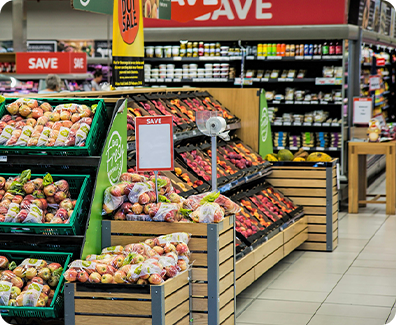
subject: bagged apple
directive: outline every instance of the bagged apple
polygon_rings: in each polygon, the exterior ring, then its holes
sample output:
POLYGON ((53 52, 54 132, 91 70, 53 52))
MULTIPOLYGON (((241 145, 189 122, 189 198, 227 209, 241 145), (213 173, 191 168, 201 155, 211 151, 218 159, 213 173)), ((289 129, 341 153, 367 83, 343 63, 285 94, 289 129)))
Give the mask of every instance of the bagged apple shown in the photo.
POLYGON ((194 211, 190 214, 191 219, 195 222, 200 223, 217 223, 223 220, 224 218, 224 211, 220 206, 219 204, 215 203, 204 203, 206 204, 200 206, 194 211))
POLYGON ((144 205, 150 203, 151 199, 148 193, 149 192, 151 192, 155 191, 154 183, 150 182, 138 182, 133 185, 133 188, 130 189, 128 195, 128 200, 132 203, 137 203, 137 202, 142 205, 144 205))
POLYGON ((121 174, 120 179, 120 181, 124 181, 134 183, 139 183, 146 182, 148 179, 143 175, 138 174, 134 173, 130 173, 129 172, 121 174))
POLYGON ((129 255, 127 254, 134 253, 139 254, 145 256, 149 256, 150 252, 152 248, 148 245, 144 243, 132 243, 134 244, 129 244, 124 247, 123 252, 124 255, 129 255))
POLYGON ((87 255, 86 260, 89 261, 97 260, 98 261, 110 258, 111 258, 115 255, 105 254, 101 254, 99 255, 93 254, 89 255, 87 255))
POLYGON ((8 125, 7 125, 2 131, 0 135, 0 144, 5 144, 11 138, 12 134, 15 129, 15 127, 8 125))
POLYGON ((23 292, 22 305, 22 306, 27 307, 44 307, 45 305, 45 301, 43 305, 41 301, 38 305, 39 300, 43 300, 43 298, 39 298, 44 286, 42 284, 36 283, 31 283, 28 287, 27 291, 23 292))
POLYGON ((101 255, 102 254, 119 254, 123 253, 124 249, 124 247, 119 245, 117 246, 112 246, 102 249, 101 255))
POLYGON ((21 209, 15 219, 22 223, 43 223, 44 221, 44 212, 36 205, 32 203, 31 203, 28 209, 21 209))
POLYGON ((123 194, 127 185, 127 182, 124 187, 124 185, 120 185, 121 183, 109 187, 105 189, 104 195, 102 215, 110 214, 123 204, 127 196, 123 194))
POLYGON ((180 220, 181 216, 179 212, 180 208, 177 204, 159 202, 156 207, 149 211, 149 215, 152 217, 153 221, 159 221, 164 222, 162 221, 171 222, 176 222, 180 220))
POLYGON ((183 243, 187 245, 189 241, 191 238, 191 234, 189 234, 185 232, 176 232, 178 233, 173 233, 156 237, 154 240, 154 244, 160 246, 165 247, 163 246, 169 243, 176 245, 179 243, 183 243))
POLYGON ((61 127, 59 131, 58 137, 57 137, 55 141, 54 146, 64 146, 67 144, 65 144, 67 140, 69 135, 70 129, 66 127, 61 127))
MULTIPOLYGON (((15 222, 19 222, 17 218, 17 214, 18 215, 20 211, 20 207, 19 204, 14 203, 10 203, 8 207, 7 213, 5 214, 5 218, 4 222, 8 223, 15 222)), ((0 204, 0 211, 1 209, 1 202, 0 204)))
MULTIPOLYGON (((45 146, 47 143, 49 139, 51 132, 51 128, 45 126, 39 137, 37 142, 37 146, 45 146)), ((32 143, 34 143, 32 139, 32 142, 30 144, 33 145, 32 143)), ((29 146, 29 142, 28 145, 29 146)))
MULTIPOLYGON (((96 266, 98 265, 94 262, 90 261, 78 260, 76 260, 69 264, 69 270, 66 271, 68 271, 71 269, 78 271, 84 271, 88 273, 89 274, 96 271, 96 266)), ((65 279, 69 281, 66 277, 66 275, 65 274, 65 279)))
POLYGON ((8 281, 0 281, 0 306, 8 306, 8 305, 10 298, 11 293, 12 283, 8 281))

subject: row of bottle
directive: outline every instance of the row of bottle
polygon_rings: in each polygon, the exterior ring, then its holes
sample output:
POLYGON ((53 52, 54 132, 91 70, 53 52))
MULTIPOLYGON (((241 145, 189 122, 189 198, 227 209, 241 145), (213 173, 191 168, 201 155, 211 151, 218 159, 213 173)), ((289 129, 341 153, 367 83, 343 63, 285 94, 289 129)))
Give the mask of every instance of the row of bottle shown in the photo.
POLYGON ((273 56, 302 56, 325 55, 342 55, 342 43, 338 42, 325 42, 322 44, 274 44, 257 44, 257 54, 254 53, 255 47, 247 48, 248 55, 256 55, 260 57, 273 56), (249 49, 251 49, 251 53, 249 53, 249 49))

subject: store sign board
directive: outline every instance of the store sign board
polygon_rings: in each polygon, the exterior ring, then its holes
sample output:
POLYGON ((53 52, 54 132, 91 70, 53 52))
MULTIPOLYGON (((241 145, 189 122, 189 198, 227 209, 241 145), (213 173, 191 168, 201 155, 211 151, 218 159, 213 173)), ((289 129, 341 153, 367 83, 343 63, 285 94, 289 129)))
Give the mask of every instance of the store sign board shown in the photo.
POLYGON ((378 90, 381 88, 381 77, 379 75, 369 76, 369 91, 373 91, 378 90))
POLYGON ((259 118, 260 118, 259 133, 259 153, 263 158, 268 154, 273 153, 273 146, 271 129, 271 125, 268 113, 268 105, 266 100, 265 91, 262 89, 260 93, 259 107, 260 111, 259 118))
POLYGON ((27 51, 30 52, 57 52, 57 41, 27 41, 27 51))
POLYGON ((113 1, 111 0, 71 0, 71 5, 73 9, 88 11, 96 13, 107 14, 111 15, 113 12, 113 1))
POLYGON ((121 87, 142 86, 144 83, 144 46, 143 23, 143 10, 141 10, 141 0, 114 0, 113 30, 113 42, 112 46, 113 62, 112 66, 113 70, 112 83, 113 87, 121 87))
POLYGON ((199 0, 179 0, 172 3, 172 21, 161 21, 149 19, 145 19, 144 27, 198 27, 221 26, 241 26, 302 25, 347 24, 347 0, 297 0, 293 1, 287 0, 222 0, 221 7, 213 12, 210 12, 193 20, 183 23, 173 20, 174 3, 178 2, 179 4, 192 3, 197 3, 199 0))
POLYGON ((353 123, 356 124, 361 124, 365 125, 370 123, 369 122, 372 117, 372 98, 361 98, 355 97, 353 100, 353 123))
POLYGON ((221 0, 192 0, 194 1, 189 0, 185 1, 185 0, 172 1, 172 20, 180 22, 186 22, 207 14, 209 14, 220 8, 222 4, 221 0))
POLYGON ((376 61, 376 65, 379 66, 385 66, 386 62, 385 58, 377 58, 376 61))
POLYGON ((87 58, 86 53, 59 53, 37 52, 18 52, 16 55, 17 74, 47 74, 52 73, 56 74, 73 73, 87 73, 87 58))
POLYGON ((136 167, 137 171, 170 171, 174 170, 174 157, 173 134, 173 116, 150 116, 148 117, 136 117, 135 122, 136 132, 135 136, 136 140, 136 167))
POLYGON ((113 117, 110 131, 108 132, 99 167, 96 179, 94 198, 92 204, 88 228, 86 232, 86 237, 82 257, 84 260, 87 255, 96 253, 101 251, 101 228, 102 216, 103 194, 106 188, 115 184, 118 180, 120 175, 127 171, 127 157, 126 153, 127 143, 127 131, 125 126, 127 123, 127 100, 119 100, 116 105, 116 111, 113 117))
POLYGON ((144 18, 159 19, 171 20, 172 7, 173 7, 171 0, 162 0, 156 1, 152 4, 152 0, 144 0, 143 9, 143 14, 144 18))

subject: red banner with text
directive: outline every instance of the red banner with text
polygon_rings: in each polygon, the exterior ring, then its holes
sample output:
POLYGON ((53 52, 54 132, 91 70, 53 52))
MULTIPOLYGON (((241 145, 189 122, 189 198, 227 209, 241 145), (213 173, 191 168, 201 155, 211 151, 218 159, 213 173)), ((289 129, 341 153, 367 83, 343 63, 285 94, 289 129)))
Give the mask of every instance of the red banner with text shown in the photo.
MULTIPOLYGON (((343 24, 347 23, 347 0, 281 0, 222 0, 222 5, 219 9, 190 21, 183 23, 171 20, 165 21, 145 18, 144 23, 144 27, 196 27, 227 26, 265 26, 288 25, 314 25, 343 24)), ((194 3, 198 6, 202 3, 197 0, 177 0, 178 6, 182 7, 185 6, 189 11, 193 10, 194 3)))
POLYGON ((86 53, 67 53, 45 52, 18 52, 16 55, 16 72, 19 74, 54 74, 77 73, 87 73, 87 57, 86 53))

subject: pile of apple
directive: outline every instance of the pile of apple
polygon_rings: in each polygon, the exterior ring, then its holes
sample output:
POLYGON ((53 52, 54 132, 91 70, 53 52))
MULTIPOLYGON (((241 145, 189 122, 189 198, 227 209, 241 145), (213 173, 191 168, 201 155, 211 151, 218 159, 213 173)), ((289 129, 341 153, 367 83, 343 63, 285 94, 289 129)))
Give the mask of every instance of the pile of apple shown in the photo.
POLYGON ((263 195, 267 197, 272 202, 280 207, 281 210, 286 212, 289 213, 296 209, 297 207, 291 200, 283 195, 283 194, 272 187, 268 187, 260 192, 263 194, 256 195, 260 198, 263 198, 263 195))
POLYGON ((239 206, 223 195, 219 193, 205 193, 184 199, 175 192, 169 178, 163 176, 159 176, 157 181, 158 193, 158 203, 155 191, 155 177, 146 178, 145 176, 132 173, 123 173, 120 177, 120 182, 106 189, 104 193, 104 198, 102 215, 112 215, 113 219, 118 220, 141 221, 192 222, 202 222, 206 223, 219 222, 223 219, 226 214, 233 214, 239 211, 239 206))
POLYGON ((87 105, 71 104, 63 104, 52 107, 48 102, 42 102, 32 99, 25 99, 21 98, 6 106, 8 113, 1 118, 0 123, 0 145, 11 146, 45 146, 49 147, 56 146, 85 146, 85 141, 90 130, 96 105, 93 105, 90 109, 87 105))
POLYGON ((241 208, 241 210, 236 216, 235 226, 235 230, 240 233, 246 238, 247 238, 255 234, 259 231, 260 231, 266 228, 258 222, 258 220, 251 216, 248 212, 243 209, 245 208, 241 208))
POLYGON ((0 290, 0 305, 6 306, 33 307, 50 307, 54 296, 55 290, 60 280, 63 269, 59 263, 53 263, 39 259, 25 259, 18 267, 14 261, 10 262, 6 256, 0 256, 0 286, 2 290, 0 290))
POLYGON ((31 170, 25 170, 18 177, 6 179, 0 176, 0 222, 15 223, 54 223, 59 224, 68 223, 73 213, 76 201, 70 198, 69 185, 66 180, 53 181, 52 176, 48 173, 42 178, 31 179, 31 170))
POLYGON ((188 268, 190 253, 189 249, 187 245, 191 236, 186 233, 175 233, 145 240, 145 242, 130 244, 124 247, 120 246, 114 246, 103 249, 100 255, 88 255, 85 260, 77 260, 72 262, 64 275, 66 281, 73 282, 108 283, 125 284, 152 284, 157 285, 170 278, 174 277, 180 272, 184 271, 188 268))

